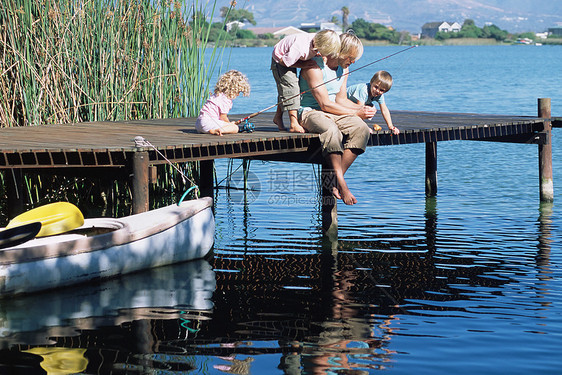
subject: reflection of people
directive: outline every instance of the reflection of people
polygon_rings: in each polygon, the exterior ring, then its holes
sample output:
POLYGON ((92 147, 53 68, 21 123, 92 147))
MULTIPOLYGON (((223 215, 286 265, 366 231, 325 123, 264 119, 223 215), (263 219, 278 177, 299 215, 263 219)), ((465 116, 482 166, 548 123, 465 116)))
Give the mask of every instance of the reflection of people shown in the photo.
POLYGON ((213 368, 221 371, 227 373, 235 374, 240 375, 247 375, 251 373, 250 365, 255 359, 251 357, 248 357, 242 360, 239 360, 233 357, 222 357, 220 358, 230 362, 230 364, 218 365, 213 365, 213 368))
MULTIPOLYGON (((252 357, 247 357, 242 360, 236 359, 236 354, 233 354, 227 357, 218 357, 224 360, 230 362, 229 364, 221 364, 213 365, 213 368, 223 372, 228 373, 240 375, 247 375, 251 373, 251 364, 255 359, 252 357)), ((233 343, 226 343, 220 344, 220 348, 235 348, 242 344, 241 342, 235 342, 233 343)))
POLYGON ((299 96, 299 89, 297 73, 297 68, 302 68, 317 65, 310 60, 317 55, 325 56, 335 55, 339 52, 340 46, 340 40, 336 32, 329 30, 323 30, 317 33, 294 34, 287 36, 275 45, 272 56, 271 70, 277 85, 278 95, 278 104, 276 113, 274 117, 274 123, 278 125, 279 130, 285 130, 283 119, 283 111, 287 110, 289 115, 291 132, 304 132, 304 130, 298 122, 297 115, 297 111, 300 105, 299 96))
POLYGON ((239 132, 239 126, 234 122, 230 122, 227 115, 232 107, 233 99, 240 95, 249 96, 250 92, 250 86, 246 76, 240 72, 235 70, 231 70, 221 75, 215 86, 214 92, 204 104, 196 121, 195 128, 200 133, 207 133, 221 136, 220 135, 239 132))
POLYGON ((331 293, 330 307, 323 311, 329 311, 323 322, 318 324, 321 329, 320 333, 314 336, 314 342, 309 342, 299 351, 300 357, 301 373, 322 374, 368 374, 375 370, 384 370, 384 363, 391 360, 390 355, 394 353, 386 348, 391 338, 392 332, 390 325, 395 316, 390 315, 386 316, 387 319, 366 314, 358 307, 361 303, 356 297, 353 291, 358 285, 359 279, 355 269, 351 267, 337 268, 337 271, 333 275, 333 284, 330 289, 331 293), (380 331, 380 335, 376 335, 375 331, 380 331))
POLYGON ((355 34, 348 32, 340 35, 341 45, 339 56, 314 57, 317 66, 301 69, 300 88, 303 93, 299 115, 303 127, 310 132, 319 134, 323 154, 333 169, 337 183, 332 189, 334 196, 349 205, 357 203, 356 199, 348 188, 344 178, 344 174, 358 156, 364 152, 370 136, 369 126, 362 119, 370 119, 376 112, 375 108, 354 103, 347 98, 346 86, 348 67, 362 55, 363 49, 362 43, 355 34))
MULTIPOLYGON (((387 72, 382 70, 376 72, 371 79, 369 83, 361 83, 349 86, 347 89, 347 94, 349 99, 358 104, 363 104, 373 106, 375 102, 378 103, 382 115, 390 131, 396 135, 400 133, 399 129, 393 125, 390 112, 385 102, 384 93, 388 92, 392 86, 393 82, 392 76, 387 72)), ((374 124, 374 130, 381 130, 380 125, 374 124)))

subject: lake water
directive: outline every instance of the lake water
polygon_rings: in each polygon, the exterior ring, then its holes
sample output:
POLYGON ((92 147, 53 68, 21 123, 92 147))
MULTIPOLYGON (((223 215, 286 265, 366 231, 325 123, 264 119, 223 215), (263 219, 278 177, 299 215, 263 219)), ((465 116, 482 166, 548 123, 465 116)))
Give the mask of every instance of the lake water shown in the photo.
MULTIPOLYGON (((560 129, 553 129, 554 204, 539 203, 538 146, 479 142, 439 142, 438 147, 438 195, 426 200, 424 190, 424 144, 369 148, 345 175, 359 203, 353 206, 338 205, 339 241, 336 250, 321 243, 317 166, 254 161, 248 166, 251 191, 227 189, 228 175, 232 184, 240 182, 241 160, 216 162, 218 186, 215 196, 217 230, 214 254, 210 259, 150 271, 99 284, 0 302, 0 373, 41 373, 41 359, 44 368, 57 368, 59 373, 110 374, 371 374, 383 370, 398 374, 531 374, 557 374, 561 372, 562 318, 562 143, 560 129)), ((538 97, 551 97, 553 116, 562 116, 562 47, 536 46, 440 46, 416 48, 350 74, 349 82, 366 82, 377 69, 390 71, 395 84, 385 98, 390 110, 415 110, 486 113, 536 116, 538 97)), ((269 66, 270 48, 232 49, 229 67, 246 72, 252 86, 251 97, 236 99, 231 114, 256 112, 277 102, 269 66)), ((389 55, 406 47, 368 47, 352 70, 389 55)))

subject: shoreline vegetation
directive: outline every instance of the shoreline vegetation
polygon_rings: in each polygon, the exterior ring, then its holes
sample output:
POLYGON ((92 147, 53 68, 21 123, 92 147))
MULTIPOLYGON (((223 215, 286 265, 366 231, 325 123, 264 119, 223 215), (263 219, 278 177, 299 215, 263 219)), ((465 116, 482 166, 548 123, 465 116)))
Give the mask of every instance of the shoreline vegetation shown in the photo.
MULTIPOLYGON (((209 91, 214 83, 209 81, 222 56, 220 47, 208 52, 210 26, 204 14, 215 14, 214 4, 192 4, 162 0, 151 2, 139 0, 104 0, 80 3, 51 0, 37 2, 30 0, 7 0, 0 5, 0 114, 0 126, 34 126, 46 124, 176 117, 196 115, 206 99, 203 94, 209 91)), ((220 35, 212 41, 222 41, 220 35)))
MULTIPOLYGON (((364 46, 385 46, 408 45, 433 46, 466 46, 501 45, 509 46, 510 45, 524 45, 513 41, 498 41, 492 38, 458 38, 443 40, 442 41, 434 39, 424 39, 400 43, 394 43, 384 40, 369 40, 360 38, 364 46)), ((236 39, 223 41, 225 47, 272 47, 280 40, 275 38, 269 39, 236 39)), ((562 38, 548 38, 550 39, 537 41, 541 45, 550 46, 557 45, 562 45, 562 38)), ((213 45, 211 42, 209 46, 213 45)), ((533 42, 531 46, 535 45, 533 42)))
MULTIPOLYGON (((338 27, 342 30, 352 29, 366 46, 404 45, 502 45, 516 44, 537 45, 562 45, 562 37, 544 34, 540 38, 537 33, 532 32, 516 33, 511 33, 494 25, 486 25, 482 28, 478 27, 472 19, 465 19, 460 29, 456 31, 439 31, 432 37, 412 35, 407 31, 400 31, 388 26, 377 23, 368 22, 363 19, 359 18, 348 24, 349 9, 345 6, 341 9, 342 15, 341 23, 335 14, 330 21, 333 27, 338 27)), ((284 36, 268 33, 256 35, 251 29, 244 28, 247 24, 256 25, 253 14, 245 9, 237 10, 227 13, 227 8, 222 7, 221 15, 229 26, 226 31, 217 23, 211 25, 212 32, 211 40, 222 34, 227 46, 242 47, 271 47, 284 36)), ((310 32, 318 32, 317 27, 304 30, 310 32)))
MULTIPOLYGON (((195 2, 159 0, 149 2, 142 0, 107 0, 80 2, 17 0, 7 0, 0 3, 0 127, 33 126, 87 122, 189 117, 196 116, 214 86, 212 79, 222 60, 224 49, 220 47, 221 35, 212 40, 219 41, 216 48, 210 45, 210 23, 217 12, 216 1, 193 0, 195 2)), ((77 204, 83 212, 116 217, 129 214, 132 196, 128 180, 112 178, 111 173, 101 177, 87 171, 80 177, 55 176, 29 171, 0 169, 0 224, 7 222, 9 208, 7 192, 8 184, 21 191, 18 210, 24 210, 55 201, 66 201, 77 204)), ((199 163, 181 164, 182 175, 169 165, 157 165, 159 178, 156 184, 150 184, 151 209, 175 202, 193 184, 182 177, 199 175, 199 163)), ((232 10, 233 4, 226 8, 226 16, 232 10)))

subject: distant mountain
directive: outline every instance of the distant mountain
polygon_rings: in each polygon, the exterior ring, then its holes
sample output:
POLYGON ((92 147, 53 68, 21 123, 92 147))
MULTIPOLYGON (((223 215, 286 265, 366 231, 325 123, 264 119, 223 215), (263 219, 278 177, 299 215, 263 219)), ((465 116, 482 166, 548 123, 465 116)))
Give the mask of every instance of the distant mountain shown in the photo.
MULTIPOLYGON (((462 24, 465 19, 473 19, 478 27, 482 27, 490 23, 510 32, 545 31, 550 27, 562 26, 562 1, 554 0, 393 0, 276 0, 238 0, 236 7, 246 9, 252 12, 259 27, 285 26, 298 26, 304 22, 330 21, 334 15, 340 20, 342 15, 341 9, 346 5, 349 10, 349 23, 360 17, 369 22, 375 22, 413 33, 419 33, 424 22, 455 21, 462 24)), ((221 6, 228 5, 228 0, 218 0, 217 4, 221 6)))

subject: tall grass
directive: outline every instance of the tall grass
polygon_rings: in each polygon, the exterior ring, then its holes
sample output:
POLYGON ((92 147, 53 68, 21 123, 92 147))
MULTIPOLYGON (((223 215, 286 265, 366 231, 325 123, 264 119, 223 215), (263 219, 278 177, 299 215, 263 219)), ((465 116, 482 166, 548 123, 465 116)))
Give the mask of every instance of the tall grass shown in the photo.
MULTIPOLYGON (((0 4, 0 127, 26 126, 91 121, 110 121, 195 116, 208 96, 214 74, 223 52, 220 41, 212 47, 208 44, 210 28, 216 10, 216 2, 202 0, 182 1, 154 0, 3 0, 0 4)), ((36 180, 28 183, 28 200, 36 201, 50 194, 39 190, 49 184, 36 180)), ((61 184, 58 180, 54 184, 60 188, 61 184)))
POLYGON ((63 1, 59 0, 4 0, 0 6, 0 125, 5 126, 38 125, 56 123, 72 123, 86 121, 105 121, 192 116, 196 115, 209 90, 209 81, 221 52, 215 48, 208 50, 208 37, 216 3, 201 5, 198 1, 94 0, 63 1))

